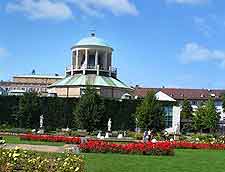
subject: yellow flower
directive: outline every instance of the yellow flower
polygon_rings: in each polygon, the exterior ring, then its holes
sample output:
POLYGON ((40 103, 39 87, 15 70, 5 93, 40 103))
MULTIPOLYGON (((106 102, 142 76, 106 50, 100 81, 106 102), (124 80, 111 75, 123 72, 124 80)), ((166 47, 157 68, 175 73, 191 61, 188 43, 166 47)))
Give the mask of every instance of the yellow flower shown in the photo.
POLYGON ((79 169, 79 167, 76 167, 75 172, 77 172, 79 169))

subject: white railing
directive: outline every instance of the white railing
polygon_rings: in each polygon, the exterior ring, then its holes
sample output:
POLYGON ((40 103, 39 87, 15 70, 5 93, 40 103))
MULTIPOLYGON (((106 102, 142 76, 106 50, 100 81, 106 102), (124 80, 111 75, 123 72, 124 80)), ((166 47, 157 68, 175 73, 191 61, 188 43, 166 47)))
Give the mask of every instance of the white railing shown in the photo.
MULTIPOLYGON (((97 70, 98 68, 96 65, 89 65, 87 66, 83 65, 77 68, 73 67, 73 70, 76 71, 85 70, 83 69, 88 70, 97 70)), ((108 71, 108 73, 111 69, 111 72, 116 74, 117 72, 117 68, 113 67, 108 68, 101 66, 99 66, 99 69, 101 71, 108 71)), ((71 66, 67 67, 66 68, 67 73, 68 72, 72 70, 71 66)))

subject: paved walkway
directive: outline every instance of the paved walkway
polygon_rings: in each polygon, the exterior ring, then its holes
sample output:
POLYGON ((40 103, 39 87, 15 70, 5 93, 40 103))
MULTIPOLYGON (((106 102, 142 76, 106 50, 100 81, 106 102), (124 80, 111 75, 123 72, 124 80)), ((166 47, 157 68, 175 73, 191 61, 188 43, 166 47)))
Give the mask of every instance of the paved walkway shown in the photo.
POLYGON ((63 146, 54 146, 40 145, 36 145, 20 144, 7 144, 3 146, 0 146, 0 148, 3 147, 6 149, 15 149, 17 147, 21 148, 19 149, 28 150, 34 151, 45 152, 49 152, 60 153, 65 152, 65 151, 73 148, 75 146, 73 145, 66 145, 62 147, 63 146))

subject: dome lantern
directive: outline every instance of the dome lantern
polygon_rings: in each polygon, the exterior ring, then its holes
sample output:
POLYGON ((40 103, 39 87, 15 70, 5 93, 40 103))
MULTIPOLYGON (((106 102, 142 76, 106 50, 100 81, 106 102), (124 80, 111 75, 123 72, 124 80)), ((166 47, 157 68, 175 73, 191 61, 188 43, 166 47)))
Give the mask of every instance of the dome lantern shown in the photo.
POLYGON ((95 32, 91 32, 91 34, 87 37, 82 39, 76 44, 71 49, 72 53, 71 66, 67 68, 66 69, 66 74, 69 75, 73 75, 82 73, 83 74, 94 74, 107 76, 111 76, 115 78, 117 77, 117 69, 112 67, 112 56, 113 48, 104 40, 100 38, 96 37, 96 36, 95 32))

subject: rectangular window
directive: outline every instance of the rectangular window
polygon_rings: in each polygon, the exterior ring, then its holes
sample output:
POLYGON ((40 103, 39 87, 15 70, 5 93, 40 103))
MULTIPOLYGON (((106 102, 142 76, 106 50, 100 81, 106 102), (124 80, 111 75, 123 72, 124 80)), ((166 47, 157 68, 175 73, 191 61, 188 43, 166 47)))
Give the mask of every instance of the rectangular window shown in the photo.
POLYGON ((171 128, 172 127, 173 115, 173 107, 171 106, 166 106, 165 108, 164 106, 165 118, 165 128, 171 128))

